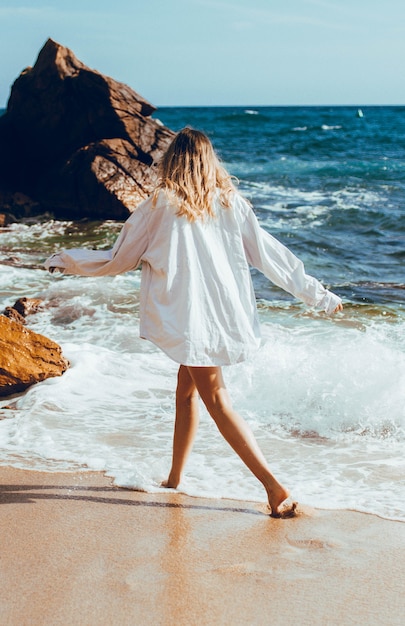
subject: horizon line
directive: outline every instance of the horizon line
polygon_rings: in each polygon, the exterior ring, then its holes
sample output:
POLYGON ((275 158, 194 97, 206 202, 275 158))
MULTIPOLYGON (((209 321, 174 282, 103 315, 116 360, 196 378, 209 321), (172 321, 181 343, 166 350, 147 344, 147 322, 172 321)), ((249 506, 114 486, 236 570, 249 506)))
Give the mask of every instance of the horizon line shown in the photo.
MULTIPOLYGON (((380 107, 405 107, 405 102, 393 104, 391 103, 375 104, 371 103, 363 104, 356 103, 334 104, 329 103, 319 104, 155 104, 151 103, 158 110, 162 108, 243 108, 247 109, 258 108, 290 108, 294 107, 299 108, 322 108, 326 107, 341 108, 347 107, 356 108, 364 108, 371 107, 375 108, 380 107)), ((8 102, 5 106, 0 106, 0 111, 6 111, 8 102)))
POLYGON ((351 107, 355 108, 378 107, 383 107, 387 106, 392 107, 401 107, 405 106, 405 102, 403 103, 369 103, 365 104, 359 103, 353 103, 335 104, 331 103, 315 104, 165 104, 153 105, 159 108, 219 108, 223 107, 246 108, 270 108, 307 107, 305 108, 316 107, 351 107))

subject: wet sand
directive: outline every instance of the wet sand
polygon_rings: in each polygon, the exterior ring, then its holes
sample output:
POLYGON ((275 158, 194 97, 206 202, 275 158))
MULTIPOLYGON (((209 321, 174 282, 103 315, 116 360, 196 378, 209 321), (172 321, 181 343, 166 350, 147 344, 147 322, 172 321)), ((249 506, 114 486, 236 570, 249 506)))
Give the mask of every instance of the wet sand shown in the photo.
POLYGON ((177 493, 148 494, 116 488, 103 474, 89 472, 65 474, 31 472, 0 467, 0 524, 1 532, 0 581, 0 622, 2 626, 42 626, 227 625, 377 625, 403 625, 405 610, 405 524, 380 519, 376 516, 347 511, 334 512, 302 508, 300 517, 287 520, 271 519, 264 505, 238 501, 191 498, 177 493))

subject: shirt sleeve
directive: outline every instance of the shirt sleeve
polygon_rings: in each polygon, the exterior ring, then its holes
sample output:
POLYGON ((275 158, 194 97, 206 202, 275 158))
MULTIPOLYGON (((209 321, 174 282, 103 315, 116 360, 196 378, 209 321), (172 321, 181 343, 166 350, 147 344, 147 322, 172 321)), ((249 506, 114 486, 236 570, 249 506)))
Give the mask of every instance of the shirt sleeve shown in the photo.
POLYGON ((249 207, 242 225, 242 235, 246 255, 249 264, 258 269, 270 280, 275 284, 307 304, 323 310, 330 315, 342 301, 339 297, 325 288, 317 279, 305 273, 304 265, 291 251, 261 227, 252 209, 249 207))
POLYGON ((49 270, 58 269, 64 273, 86 276, 94 276, 117 275, 137 268, 147 247, 148 237, 146 219, 143 211, 139 206, 125 223, 113 247, 109 250, 91 250, 79 248, 62 251, 54 254, 45 261, 45 268, 49 270))

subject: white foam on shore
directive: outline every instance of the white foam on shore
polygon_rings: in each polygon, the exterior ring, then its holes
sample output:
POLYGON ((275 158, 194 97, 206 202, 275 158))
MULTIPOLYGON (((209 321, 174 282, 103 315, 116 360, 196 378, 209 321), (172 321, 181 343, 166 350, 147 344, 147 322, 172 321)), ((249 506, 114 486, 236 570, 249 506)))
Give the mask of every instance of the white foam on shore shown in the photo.
MULTIPOLYGON (((404 473, 405 407, 405 340, 402 325, 363 320, 362 324, 343 323, 320 316, 294 315, 286 308, 261 312, 264 342, 260 352, 251 361, 223 370, 235 406, 248 420, 275 474, 292 489, 294 496, 307 504, 332 508, 352 508, 396 519, 405 519, 404 473)), ((53 278, 43 272, 19 270, 19 282, 42 284, 44 296, 52 306, 30 319, 30 326, 60 343, 72 367, 61 377, 38 384, 14 401, 15 409, 1 409, 11 401, 0 401, 0 462, 18 467, 52 470, 87 468, 106 471, 119 485, 154 491, 166 476, 170 465, 174 407, 174 391, 177 366, 150 344, 139 339, 137 314, 139 272, 103 279, 53 278)), ((201 424, 181 489, 188 494, 263 500, 263 490, 224 441, 203 408, 201 424)), ((5 274, 9 268, 0 268, 0 282, 7 290, 5 274)))

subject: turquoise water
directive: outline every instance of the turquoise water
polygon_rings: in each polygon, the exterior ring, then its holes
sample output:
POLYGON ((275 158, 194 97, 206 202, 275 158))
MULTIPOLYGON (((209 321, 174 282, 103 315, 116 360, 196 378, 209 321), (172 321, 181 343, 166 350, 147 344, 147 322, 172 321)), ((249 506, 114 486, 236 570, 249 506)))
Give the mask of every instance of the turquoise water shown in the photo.
MULTIPOLYGON (((226 369, 225 376, 236 407, 248 419, 275 473, 288 485, 299 500, 315 506, 358 509, 397 519, 405 518, 404 467, 405 415, 405 226, 403 202, 405 187, 405 107, 364 107, 361 119, 354 107, 268 107, 163 108, 154 115, 175 131, 187 124, 208 132, 230 172, 238 177, 241 191, 251 200, 262 225, 303 259, 307 271, 344 298, 345 311, 332 319, 310 310, 252 270, 263 332, 263 346, 254 361, 226 369)), ((138 338, 139 271, 114 278, 91 279, 49 276, 42 268, 43 259, 61 246, 111 247, 121 223, 49 222, 38 224, 17 224, 0 231, 0 293, 5 307, 21 296, 43 297, 47 307, 29 319, 30 327, 58 341, 73 365, 63 377, 43 382, 16 399, 14 410, 2 408, 10 401, 0 401, 0 463, 48 470, 90 468, 107 471, 118 484, 156 491, 170 464, 176 366, 154 347, 138 338)), ((182 490, 192 494, 263 500, 263 491, 221 439, 205 412, 182 490)))

